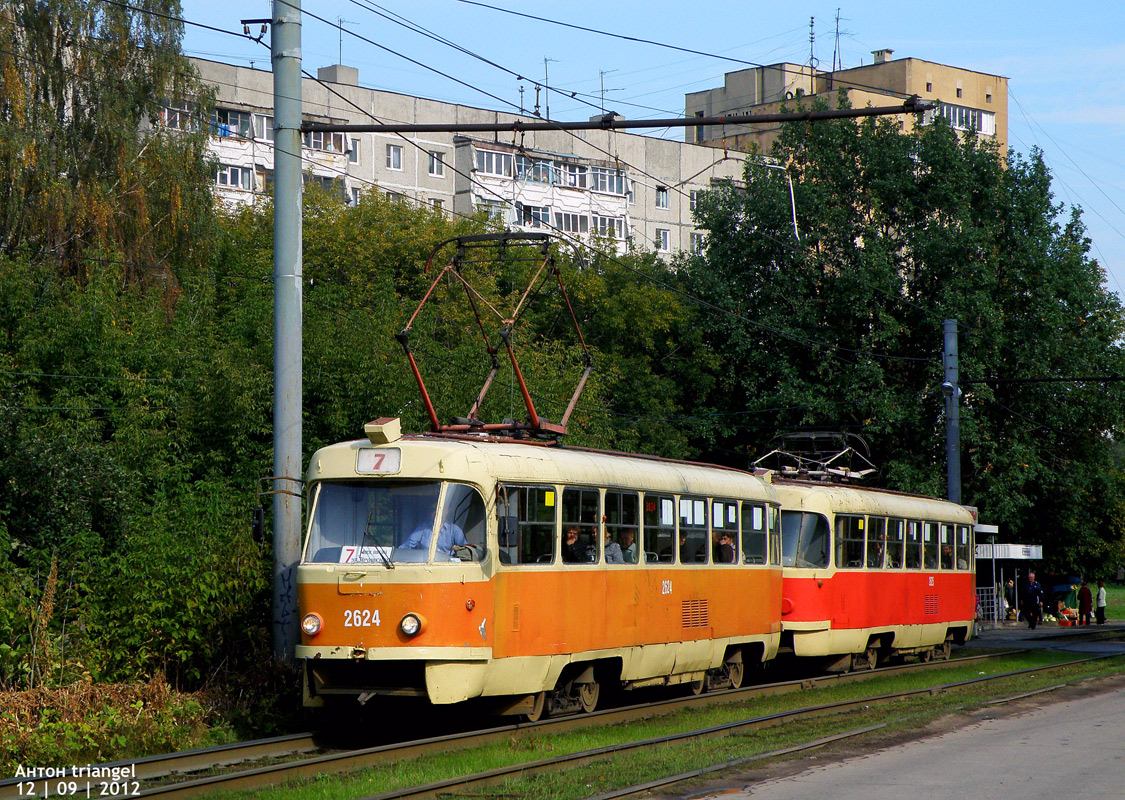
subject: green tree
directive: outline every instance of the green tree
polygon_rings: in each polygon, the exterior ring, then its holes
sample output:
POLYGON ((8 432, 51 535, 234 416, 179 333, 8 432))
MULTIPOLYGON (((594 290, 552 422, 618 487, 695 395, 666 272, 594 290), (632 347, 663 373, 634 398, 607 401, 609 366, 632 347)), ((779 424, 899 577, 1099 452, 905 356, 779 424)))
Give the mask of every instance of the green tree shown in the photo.
POLYGON ((206 129, 197 123, 208 107, 206 93, 180 49, 179 3, 174 0, 144 0, 135 7, 88 0, 12 0, 0 12, 0 114, 0 253, 51 260, 65 276, 85 279, 92 265, 103 259, 120 263, 125 281, 154 285, 174 300, 177 266, 201 262, 207 253, 206 219, 211 216, 210 171, 205 158, 206 129), (192 124, 171 132, 158 125, 163 104, 196 109, 192 124))
POLYGON ((682 260, 681 269, 692 292, 723 310, 704 317, 705 335, 724 365, 706 404, 715 420, 706 437, 731 449, 746 441, 760 453, 776 430, 806 428, 844 429, 867 437, 886 486, 944 496, 944 423, 941 384, 942 319, 959 320, 962 382, 963 498, 1015 539, 1046 544, 1047 557, 1060 567, 1092 567, 1121 540, 1122 496, 1110 449, 1122 422, 1119 384, 990 382, 985 379, 1059 378, 1122 374, 1125 357, 1119 342, 1125 324, 1120 303, 1106 288, 1077 210, 1068 213, 1052 199, 1049 173, 1039 153, 1002 159, 988 142, 959 134, 940 121, 903 133, 896 122, 887 120, 788 126, 773 153, 785 172, 750 160, 744 188, 730 187, 709 193, 700 204, 699 222, 710 232, 706 254, 682 260), (790 207, 789 178, 794 183, 798 240, 790 207))

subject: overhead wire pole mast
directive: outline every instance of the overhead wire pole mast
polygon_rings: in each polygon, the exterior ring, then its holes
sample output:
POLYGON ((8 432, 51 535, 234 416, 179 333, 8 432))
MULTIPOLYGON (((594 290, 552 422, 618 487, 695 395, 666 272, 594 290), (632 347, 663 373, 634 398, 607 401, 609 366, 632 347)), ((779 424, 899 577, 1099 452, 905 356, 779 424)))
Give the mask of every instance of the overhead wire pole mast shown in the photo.
POLYGON ((302 294, 303 290, 301 132, 302 111, 301 18, 300 0, 273 0, 271 50, 274 83, 275 185, 274 216, 274 400, 273 533, 274 569, 273 624, 274 657, 279 661, 291 662, 298 642, 298 614, 295 575, 300 554, 302 507, 302 294))

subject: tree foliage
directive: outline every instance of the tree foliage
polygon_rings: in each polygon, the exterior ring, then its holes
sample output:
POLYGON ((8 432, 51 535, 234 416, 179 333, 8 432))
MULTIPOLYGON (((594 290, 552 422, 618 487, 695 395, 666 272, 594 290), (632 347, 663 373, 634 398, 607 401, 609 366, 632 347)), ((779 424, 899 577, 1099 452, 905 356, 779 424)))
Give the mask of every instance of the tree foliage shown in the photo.
POLYGON ((1120 302, 1104 285, 1104 273, 1092 258, 1078 209, 1067 212, 1054 201, 1041 153, 1000 159, 991 143, 957 133, 941 121, 903 133, 894 121, 789 126, 772 154, 784 171, 750 160, 744 184, 709 193, 702 202, 698 220, 709 232, 707 252, 680 263, 691 291, 723 310, 705 317, 706 340, 724 363, 705 405, 713 416, 706 438, 729 448, 744 444, 760 453, 776 431, 805 428, 845 430, 867 437, 888 487, 945 495, 942 322, 954 318, 959 324, 964 499, 1016 541, 1043 542, 1053 564, 1094 567, 1118 545, 1124 517, 1111 445, 1122 423, 1120 384, 1094 381, 1025 383, 1012 380, 1125 375, 1121 336, 1125 323, 1120 302), (796 206, 796 221, 790 207, 790 179, 796 206))
POLYGON ((0 252, 12 256, 25 252, 36 259, 51 258, 67 275, 84 279, 96 259, 118 258, 126 281, 152 283, 174 294, 177 266, 206 257, 206 220, 212 213, 204 127, 172 132, 153 127, 163 104, 192 106, 205 115, 208 97, 180 49, 179 3, 174 0, 142 0, 134 6, 79 0, 12 0, 0 12, 0 120, 0 252))

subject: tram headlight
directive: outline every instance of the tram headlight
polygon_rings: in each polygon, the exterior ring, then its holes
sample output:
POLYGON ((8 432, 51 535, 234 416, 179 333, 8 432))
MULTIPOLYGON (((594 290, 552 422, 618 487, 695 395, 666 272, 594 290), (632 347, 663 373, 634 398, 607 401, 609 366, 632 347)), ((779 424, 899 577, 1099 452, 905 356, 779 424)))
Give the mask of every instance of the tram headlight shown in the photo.
POLYGON ((400 629, 404 635, 411 637, 415 636, 421 632, 424 627, 424 620, 420 615, 413 613, 409 613, 404 616, 400 622, 400 629))
POLYGON ((302 632, 311 637, 316 635, 322 630, 323 621, 319 614, 313 613, 309 613, 304 616, 301 623, 302 632))

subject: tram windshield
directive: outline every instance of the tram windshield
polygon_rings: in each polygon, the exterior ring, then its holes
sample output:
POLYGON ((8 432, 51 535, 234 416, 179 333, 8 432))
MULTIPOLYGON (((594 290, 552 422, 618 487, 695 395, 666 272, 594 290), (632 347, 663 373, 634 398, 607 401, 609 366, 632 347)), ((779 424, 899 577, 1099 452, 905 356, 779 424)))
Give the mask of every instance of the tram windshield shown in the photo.
POLYGON ((470 486, 455 483, 427 482, 322 482, 318 488, 305 553, 305 563, 357 563, 382 565, 389 568, 404 563, 480 561, 485 552, 484 505, 479 493, 470 486), (444 488, 440 520, 436 512, 444 488))
POLYGON ((830 533, 827 519, 821 515, 807 512, 796 512, 782 511, 782 534, 783 566, 792 566, 806 568, 827 567, 829 559, 830 545, 830 533))

